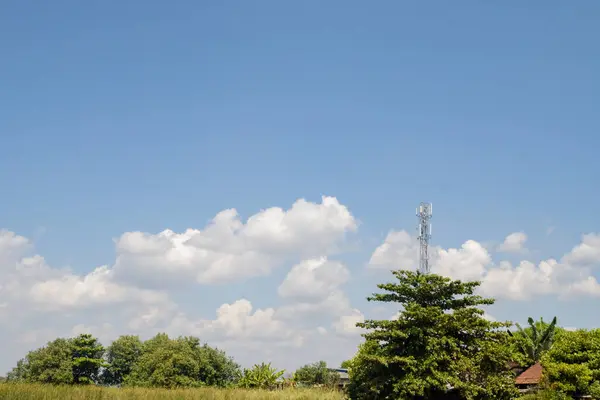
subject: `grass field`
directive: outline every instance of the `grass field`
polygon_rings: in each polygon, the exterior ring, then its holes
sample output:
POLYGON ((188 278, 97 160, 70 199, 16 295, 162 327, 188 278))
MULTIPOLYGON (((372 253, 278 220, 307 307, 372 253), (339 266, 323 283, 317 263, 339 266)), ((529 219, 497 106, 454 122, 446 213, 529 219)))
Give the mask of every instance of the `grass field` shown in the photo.
POLYGON ((220 389, 212 388, 172 390, 132 388, 126 389, 90 387, 53 386, 26 384, 16 384, 0 383, 0 400, 10 399, 27 400, 31 399, 56 400, 140 400, 144 399, 153 400, 189 400, 196 399, 219 400, 239 400, 243 399, 258 400, 341 400, 345 397, 340 392, 336 392, 317 389, 292 389, 273 391, 234 389, 220 389))

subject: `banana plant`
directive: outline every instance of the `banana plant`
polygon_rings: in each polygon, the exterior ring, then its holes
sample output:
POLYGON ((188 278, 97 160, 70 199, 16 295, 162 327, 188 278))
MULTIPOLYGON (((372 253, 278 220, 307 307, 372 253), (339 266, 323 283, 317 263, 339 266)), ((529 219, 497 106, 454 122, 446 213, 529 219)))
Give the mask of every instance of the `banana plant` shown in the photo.
POLYGON ((245 368, 238 378, 238 386, 245 388, 254 388, 269 389, 274 387, 285 372, 285 370, 278 370, 270 365, 271 363, 266 364, 262 363, 260 364, 255 364, 252 368, 248 369, 245 368))
POLYGON ((519 349, 532 365, 540 360, 543 353, 549 349, 552 345, 556 329, 557 318, 555 316, 549 324, 545 323, 541 317, 539 321, 534 321, 532 317, 528 317, 528 322, 529 326, 524 329, 519 324, 515 324, 518 330, 515 334, 508 330, 510 336, 516 339, 516 343, 519 349))

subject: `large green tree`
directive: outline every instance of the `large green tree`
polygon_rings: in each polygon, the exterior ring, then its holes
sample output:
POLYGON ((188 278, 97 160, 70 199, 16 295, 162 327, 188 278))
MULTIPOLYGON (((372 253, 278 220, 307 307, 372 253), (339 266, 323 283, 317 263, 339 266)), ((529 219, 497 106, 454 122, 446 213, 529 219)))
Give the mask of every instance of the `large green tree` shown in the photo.
POLYGON ((159 334, 144 343, 142 353, 133 367, 130 374, 126 377, 124 383, 133 386, 160 387, 172 388, 177 387, 194 387, 202 385, 197 379, 199 368, 198 362, 194 356, 194 351, 187 341, 179 339, 171 339, 165 334, 159 334))
POLYGON ((226 386, 232 384, 238 375, 239 366, 223 352, 205 345, 201 345, 199 339, 194 337, 181 337, 173 340, 165 334, 159 334, 143 343, 140 355, 130 369, 130 373, 124 377, 123 383, 132 386, 163 387, 171 388, 176 387, 194 387, 207 385, 226 386))
POLYGON ((571 396, 589 395, 595 398, 600 398, 600 328, 591 330, 578 330, 573 332, 565 331, 558 335, 553 345, 542 357, 541 361, 546 379, 550 387, 558 391, 571 396))
POLYGON ((116 339, 106 350, 105 357, 108 364, 102 374, 102 382, 107 385, 121 385, 126 377, 131 373, 131 370, 141 355, 143 344, 138 336, 124 335, 116 339))
POLYGON ((558 320, 555 316, 550 323, 546 323, 542 318, 536 322, 532 317, 528 317, 528 322, 529 326, 525 328, 518 324, 515 324, 517 328, 517 332, 508 331, 512 338, 511 342, 518 353, 517 361, 524 366, 529 366, 539 362, 543 354, 551 348, 556 334, 560 331, 556 325, 558 320))
POLYGON ((97 339, 90 334, 81 334, 71 340, 73 381, 77 384, 90 384, 99 382, 100 369, 105 366, 103 360, 104 348, 97 339))
POLYGON ((29 352, 24 359, 19 360, 16 367, 8 374, 8 379, 12 381, 20 381, 36 383, 57 384, 71 384, 74 382, 73 373, 73 349, 71 340, 67 339, 59 338, 49 342, 45 346, 29 352))
POLYGON ((240 367, 236 362, 223 351, 204 344, 203 346, 195 345, 195 354, 199 364, 199 370, 198 379, 208 385, 213 386, 226 387, 234 384, 237 378, 240 367))
POLYGON ((403 307, 397 320, 368 320, 357 325, 368 330, 363 336, 366 340, 351 363, 349 395, 354 399, 433 399, 447 396, 450 389, 455 397, 465 399, 509 399, 515 396, 513 377, 508 368, 511 354, 506 329, 509 323, 492 322, 484 319, 480 306, 493 304, 494 300, 473 294, 480 282, 462 282, 437 275, 400 270, 392 271, 397 281, 377 286, 385 292, 374 294, 367 300, 397 304, 403 307))

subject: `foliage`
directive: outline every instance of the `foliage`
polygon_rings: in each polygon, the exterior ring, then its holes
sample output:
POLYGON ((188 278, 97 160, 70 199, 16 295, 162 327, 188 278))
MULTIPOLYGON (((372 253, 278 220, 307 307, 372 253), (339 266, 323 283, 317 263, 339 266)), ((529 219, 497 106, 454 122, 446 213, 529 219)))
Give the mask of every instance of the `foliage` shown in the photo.
POLYGON ((244 388, 257 388, 266 389, 273 388, 286 371, 282 370, 278 370, 272 367, 270 363, 266 364, 263 363, 254 365, 251 369, 244 369, 242 373, 239 373, 238 386, 244 388))
POLYGON ((74 382, 73 371, 73 347, 71 341, 67 339, 58 338, 50 342, 44 347, 29 352, 26 357, 18 362, 16 367, 8 374, 8 380, 13 381, 20 381, 36 383, 63 384, 70 384, 74 382))
POLYGON ((196 352, 200 365, 198 379, 208 385, 214 386, 225 387, 234 384, 240 370, 240 366, 236 363, 223 351, 204 344, 205 345, 196 347, 196 352))
POLYGON ((518 400, 571 400, 572 398, 563 393, 559 392, 549 389, 546 389, 520 396, 518 400))
POLYGON ((105 357, 108 365, 102 374, 102 382, 107 385, 121 385, 126 377, 130 374, 133 366, 138 360, 141 355, 143 343, 138 336, 124 335, 116 339, 106 350, 105 357))
POLYGON ((92 335, 83 334, 71 339, 59 338, 36 350, 30 351, 25 358, 19 361, 16 366, 8 375, 8 380, 40 383, 61 384, 85 384, 97 382, 99 370, 103 365, 102 358, 104 349, 92 335))
POLYGON ((515 324, 518 330, 515 333, 508 331, 512 338, 512 343, 520 357, 516 357, 516 361, 523 366, 531 366, 539 361, 544 352, 548 351, 552 345, 557 331, 557 319, 555 316, 549 324, 544 322, 542 317, 539 321, 534 321, 532 317, 528 317, 528 322, 529 326, 524 329, 519 324, 515 324))
POLYGON ((103 360, 104 348, 97 339, 90 334, 82 334, 71 340, 72 358, 72 371, 74 384, 85 384, 98 383, 100 368, 105 366, 103 360))
POLYGON ((200 362, 197 352, 199 341, 188 338, 171 339, 165 334, 159 334, 144 343, 142 353, 133 366, 130 374, 125 377, 124 384, 132 386, 173 388, 178 387, 196 387, 201 386, 205 383, 198 379, 200 375, 200 362))
POLYGON ((351 360, 344 360, 341 364, 341 368, 346 368, 347 370, 351 364, 351 360))
POLYGON ((404 307, 397 320, 369 320, 356 325, 369 330, 364 336, 366 340, 351 363, 349 394, 352 399, 433 399, 447 395, 449 386, 453 388, 457 397, 467 399, 512 399, 516 392, 512 375, 507 367, 510 360, 509 336, 504 330, 509 324, 489 321, 483 318, 483 312, 478 306, 493 304, 494 300, 472 294, 480 283, 455 281, 438 275, 399 270, 393 272, 398 282, 377 285, 387 293, 376 293, 367 300, 399 303, 404 307))
POLYGON ((39 399, 52 400, 90 400, 94 399, 113 400, 191 400, 200 399, 223 400, 343 400, 344 396, 338 391, 318 389, 295 389, 271 391, 255 389, 228 388, 230 389, 214 388, 181 389, 137 388, 104 388, 91 385, 79 386, 54 386, 31 384, 0 384, 0 398, 8 400, 35 400, 39 399))
POLYGON ((124 384, 132 386, 159 387, 173 388, 178 387, 196 387, 206 385, 226 386, 233 383, 239 371, 239 366, 223 352, 205 345, 201 345, 199 339, 194 337, 182 337, 175 339, 171 339, 165 334, 159 334, 143 343, 140 354, 133 365, 129 374, 124 377, 124 384))
POLYGON ((323 385, 332 387, 339 382, 339 374, 336 372, 329 369, 325 361, 321 361, 305 365, 296 370, 294 374, 294 381, 308 385, 323 385))
POLYGON ((226 386, 234 384, 240 367, 222 351, 200 344, 199 338, 187 337, 171 339, 165 334, 160 334, 145 342, 141 342, 137 336, 122 336, 113 342, 105 351, 102 345, 91 335, 85 334, 72 339, 58 339, 39 349, 30 352, 9 374, 8 379, 12 381, 59 384, 77 384, 100 383, 108 385, 121 385, 174 388, 175 387, 196 387, 205 385, 226 386))
POLYGON ((572 332, 564 332, 558 337, 549 351, 542 356, 542 363, 547 381, 551 388, 570 395, 590 395, 594 397, 600 397, 600 329, 580 330, 572 332))

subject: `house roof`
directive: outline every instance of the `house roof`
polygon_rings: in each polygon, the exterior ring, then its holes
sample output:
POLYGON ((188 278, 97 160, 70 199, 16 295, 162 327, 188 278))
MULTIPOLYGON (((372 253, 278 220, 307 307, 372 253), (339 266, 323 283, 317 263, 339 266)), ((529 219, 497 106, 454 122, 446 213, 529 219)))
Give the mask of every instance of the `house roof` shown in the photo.
POLYGON ((542 365, 538 362, 532 366, 527 369, 522 373, 515 379, 515 383, 519 385, 533 384, 537 384, 541 381, 542 375, 542 365))
POLYGON ((349 379, 348 369, 342 368, 336 368, 334 369, 329 369, 332 371, 337 372, 342 380, 346 380, 349 379))

